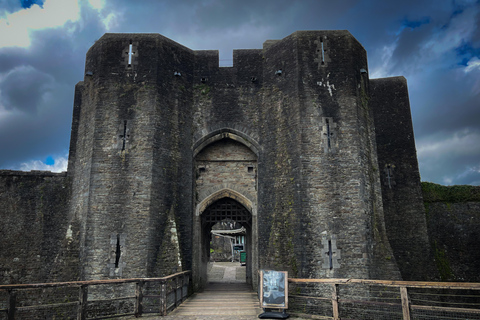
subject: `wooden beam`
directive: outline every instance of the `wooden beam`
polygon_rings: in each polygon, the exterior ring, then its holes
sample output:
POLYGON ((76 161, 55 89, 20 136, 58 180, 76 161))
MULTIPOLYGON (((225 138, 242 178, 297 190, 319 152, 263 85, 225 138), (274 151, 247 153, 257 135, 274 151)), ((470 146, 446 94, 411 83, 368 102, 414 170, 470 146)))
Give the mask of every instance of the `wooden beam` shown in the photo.
POLYGON ((400 289, 402 305, 403 319, 404 320, 410 320, 410 304, 408 296, 407 288, 405 287, 401 287, 400 289))
POLYGON ((166 281, 165 281, 161 283, 161 288, 160 307, 160 315, 165 316, 167 315, 167 298, 166 285, 167 287, 166 281))
POLYGON ((136 317, 140 317, 142 315, 143 311, 143 287, 144 283, 143 281, 139 281, 138 283, 137 281, 135 293, 136 299, 135 304, 135 308, 134 312, 136 317))
POLYGON ((287 280, 291 283, 318 283, 327 284, 331 283, 340 284, 363 284, 384 286, 397 287, 420 288, 450 289, 478 290, 480 289, 480 283, 475 283, 447 282, 433 282, 411 281, 403 281, 381 280, 352 279, 300 279, 290 278, 287 280))
POLYGON ((81 287, 80 285, 79 296, 79 302, 77 310, 77 320, 85 320, 86 318, 88 299, 88 285, 82 285, 81 287))
POLYGON ((338 302, 338 284, 332 284, 332 307, 334 320, 338 320, 340 319, 339 315, 338 302))
POLYGON ((16 307, 16 294, 17 294, 15 290, 9 290, 8 295, 9 293, 8 304, 8 309, 7 313, 8 317, 8 320, 13 320, 15 319, 16 307))
POLYGON ((457 313, 463 313, 480 314, 480 309, 462 308, 449 307, 431 306, 415 305, 411 305, 411 309, 423 310, 432 311, 446 312, 457 313))
POLYGON ((60 287, 65 286, 72 286, 93 285, 110 284, 114 284, 135 283, 139 281, 150 282, 156 282, 166 280, 177 277, 184 274, 189 274, 191 271, 188 270, 160 278, 141 278, 119 279, 98 280, 80 281, 62 282, 46 283, 24 284, 4 285, 0 285, 0 290, 24 289, 35 288, 60 287))

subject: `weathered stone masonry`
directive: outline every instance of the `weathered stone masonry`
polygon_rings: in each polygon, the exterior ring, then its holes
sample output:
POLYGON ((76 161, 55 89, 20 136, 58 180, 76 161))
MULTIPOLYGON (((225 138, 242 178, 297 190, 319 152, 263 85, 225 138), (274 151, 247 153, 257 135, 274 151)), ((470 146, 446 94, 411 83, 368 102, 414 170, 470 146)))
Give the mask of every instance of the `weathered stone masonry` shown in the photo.
MULTIPOLYGON (((13 251, 2 257, 2 268, 12 276, 4 282, 141 277, 161 276, 181 270, 193 270, 195 288, 201 288, 206 280, 209 238, 215 204, 228 198, 231 204, 247 213, 247 281, 256 287, 258 269, 288 270, 291 277, 319 277, 397 279, 430 279, 435 273, 422 200, 406 84, 403 78, 369 80, 366 51, 348 31, 299 31, 281 40, 266 40, 263 49, 233 50, 233 67, 219 67, 218 51, 194 51, 157 34, 106 34, 94 44, 87 54, 84 80, 76 85, 68 172, 64 175, 16 173, 3 174, 2 215, 18 214, 5 203, 24 194, 20 182, 36 180, 28 192, 31 200, 19 214, 30 219, 25 228, 47 225, 31 216, 42 204, 55 205, 56 210, 48 213, 55 226, 54 233, 43 235, 48 254, 63 258, 46 261, 37 244, 28 249, 43 258, 35 266, 56 266, 35 277, 26 265, 15 266, 13 251), (64 190, 39 199, 36 193, 48 180, 56 181, 51 185, 64 190)), ((7 238, 2 244, 16 243, 23 247, 32 242, 7 238)))

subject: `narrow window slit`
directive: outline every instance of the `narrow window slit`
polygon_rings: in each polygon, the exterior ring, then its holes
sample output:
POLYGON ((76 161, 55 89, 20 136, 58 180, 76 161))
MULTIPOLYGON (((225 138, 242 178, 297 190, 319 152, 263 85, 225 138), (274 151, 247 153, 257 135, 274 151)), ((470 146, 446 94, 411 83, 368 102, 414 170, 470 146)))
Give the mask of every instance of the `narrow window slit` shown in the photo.
POLYGON ((331 134, 330 129, 330 124, 328 119, 326 119, 327 133, 327 142, 328 148, 331 148, 331 137, 330 139, 331 134))
POLYGON ((330 270, 333 269, 333 259, 332 244, 331 240, 328 240, 328 248, 329 262, 329 266, 330 270))
POLYGON ((321 63, 322 65, 325 64, 325 54, 324 45, 323 38, 320 39, 321 45, 322 59, 321 63))
POLYGON ((126 144, 127 132, 127 120, 125 120, 124 123, 124 130, 122 140, 123 138, 122 151, 126 150, 125 149, 126 144))
POLYGON ((119 267, 119 263, 121 254, 120 237, 120 236, 121 235, 117 234, 116 248, 115 257, 115 268, 117 268, 119 267))
POLYGON ((393 179, 392 169, 390 165, 387 165, 387 170, 386 168, 387 177, 386 177, 388 184, 388 186, 391 190, 392 186, 392 177, 393 179))

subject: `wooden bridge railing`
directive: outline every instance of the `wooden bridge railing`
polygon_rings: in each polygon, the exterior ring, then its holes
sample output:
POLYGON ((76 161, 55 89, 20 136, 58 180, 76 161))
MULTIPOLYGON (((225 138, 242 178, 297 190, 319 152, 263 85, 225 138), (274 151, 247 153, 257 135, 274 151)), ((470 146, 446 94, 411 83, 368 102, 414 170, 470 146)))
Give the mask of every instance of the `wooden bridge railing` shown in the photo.
POLYGON ((48 283, 7 285, 0 285, 0 319, 44 319, 45 315, 55 315, 59 318, 64 318, 82 320, 102 319, 134 315, 138 317, 145 313, 157 313, 161 315, 167 315, 168 311, 177 307, 189 296, 191 271, 185 271, 160 278, 139 278, 48 283), (42 310, 45 314, 42 317, 42 310))
POLYGON ((295 279, 289 278, 289 312, 295 314, 307 314, 319 319, 396 319, 400 320, 421 319, 480 319, 480 283, 425 282, 346 279, 295 279))

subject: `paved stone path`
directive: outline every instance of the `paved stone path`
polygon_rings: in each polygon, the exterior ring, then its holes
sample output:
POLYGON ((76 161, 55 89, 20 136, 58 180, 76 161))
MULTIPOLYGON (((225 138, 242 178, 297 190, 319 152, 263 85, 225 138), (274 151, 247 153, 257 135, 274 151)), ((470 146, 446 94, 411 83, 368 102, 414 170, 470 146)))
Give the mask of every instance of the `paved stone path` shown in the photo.
POLYGON ((245 283, 246 275, 246 267, 241 265, 237 262, 232 263, 230 262, 215 262, 213 263, 209 263, 207 271, 208 275, 208 282, 242 283, 245 283))

